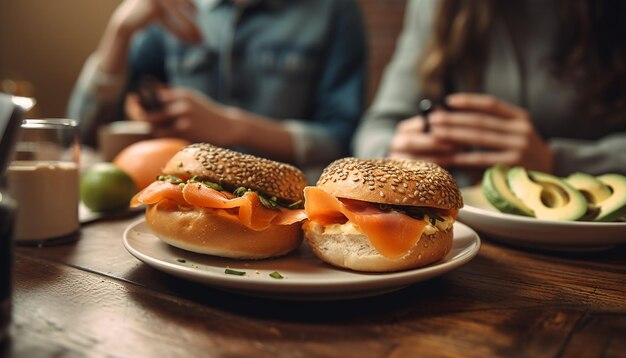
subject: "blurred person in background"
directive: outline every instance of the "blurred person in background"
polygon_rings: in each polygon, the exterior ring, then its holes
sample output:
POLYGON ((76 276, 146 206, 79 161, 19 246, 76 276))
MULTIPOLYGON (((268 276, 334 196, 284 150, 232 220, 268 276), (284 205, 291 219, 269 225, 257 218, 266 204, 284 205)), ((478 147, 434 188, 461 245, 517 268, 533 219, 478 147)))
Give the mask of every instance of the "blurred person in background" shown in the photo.
POLYGON ((415 158, 434 162, 452 171, 461 185, 470 185, 479 180, 485 168, 500 163, 564 176, 577 171, 598 174, 609 172, 626 173, 626 29, 626 2, 613 0, 533 0, 511 1, 483 0, 409 0, 405 16, 405 25, 392 60, 388 66, 376 97, 357 130, 353 143, 356 156, 364 157, 415 158), (420 110, 421 99, 429 99, 438 105, 425 117, 420 110))
POLYGON ((97 49, 86 62, 73 91, 68 108, 69 116, 80 120, 83 142, 95 146, 98 126, 127 117, 149 122, 155 137, 178 137, 194 142, 208 142, 219 146, 233 148, 297 165, 304 169, 319 168, 349 152, 351 137, 363 110, 366 63, 365 35, 360 10, 354 0, 124 0, 112 15, 97 49), (146 78, 156 82, 153 107, 142 104, 137 94, 146 78))

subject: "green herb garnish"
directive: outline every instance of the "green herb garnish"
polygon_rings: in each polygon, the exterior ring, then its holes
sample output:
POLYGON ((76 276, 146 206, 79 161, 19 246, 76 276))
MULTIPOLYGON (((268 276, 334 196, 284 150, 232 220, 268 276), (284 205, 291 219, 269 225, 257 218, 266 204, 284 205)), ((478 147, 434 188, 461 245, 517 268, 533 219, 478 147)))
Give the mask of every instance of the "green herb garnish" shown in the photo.
POLYGON ((166 181, 172 184, 180 184, 184 182, 179 178, 175 176, 169 175, 161 175, 157 177, 158 182, 159 181, 166 181))
POLYGON ((250 190, 244 187, 239 187, 233 191, 233 194, 237 197, 241 197, 245 195, 245 194, 250 190))
POLYGON ((266 208, 272 210, 280 210, 279 207, 279 206, 276 200, 271 200, 277 198, 273 197, 272 198, 273 199, 269 199, 266 198, 260 194, 257 193, 259 197, 261 204, 266 208))
POLYGON ((304 201, 302 200, 298 200, 298 201, 291 203, 287 205, 287 208, 291 210, 302 209, 304 208, 304 201))
POLYGON ((270 272, 269 276, 275 279, 282 279, 284 278, 279 272, 275 271, 271 273, 270 272))
POLYGON ((208 180, 204 180, 201 176, 196 175, 194 176, 188 180, 188 183, 194 182, 201 183, 210 188, 219 191, 224 191, 223 187, 219 184, 208 180))
MULTIPOLYGON (((262 205, 266 208, 272 210, 279 210, 279 205, 276 197, 275 196, 270 199, 266 198, 262 193, 256 192, 262 205)), ((253 190, 243 187, 239 187, 233 191, 233 193, 236 197, 240 197, 244 196, 247 192, 249 192, 253 190)))
POLYGON ((177 258, 176 261, 182 263, 186 263, 186 260, 182 258, 177 258))
POLYGON ((224 190, 222 186, 220 184, 208 181, 203 181, 202 183, 206 186, 217 191, 222 191, 224 190))
POLYGON ((247 274, 246 273, 245 271, 239 271, 227 268, 225 270, 225 274, 235 275, 239 276, 243 276, 247 274))

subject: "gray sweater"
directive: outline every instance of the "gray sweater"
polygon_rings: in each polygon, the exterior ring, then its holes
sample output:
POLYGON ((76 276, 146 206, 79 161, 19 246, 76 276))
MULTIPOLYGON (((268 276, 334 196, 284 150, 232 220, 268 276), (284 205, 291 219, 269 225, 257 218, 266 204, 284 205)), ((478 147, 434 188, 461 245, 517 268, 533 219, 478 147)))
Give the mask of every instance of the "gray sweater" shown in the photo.
MULTIPOLYGON (((514 11, 516 21, 522 22, 525 26, 513 26, 502 21, 496 23, 490 46, 490 61, 485 73, 484 92, 527 109, 530 113, 535 127, 555 152, 555 163, 554 174, 562 176, 578 171, 596 174, 611 172, 626 174, 626 118, 622 119, 619 127, 610 129, 589 121, 575 111, 573 104, 575 93, 571 87, 556 80, 550 72, 546 60, 556 33, 554 1, 528 0, 520 2, 507 2, 508 11, 514 11)), ((386 155, 398 121, 415 115, 421 98, 416 65, 423 49, 431 34, 438 0, 409 0, 406 11, 404 28, 399 38, 394 56, 385 71, 382 82, 375 99, 362 121, 353 140, 353 147, 356 157, 382 157, 386 155)), ((457 86, 456 90, 463 91, 462 87, 457 86)))

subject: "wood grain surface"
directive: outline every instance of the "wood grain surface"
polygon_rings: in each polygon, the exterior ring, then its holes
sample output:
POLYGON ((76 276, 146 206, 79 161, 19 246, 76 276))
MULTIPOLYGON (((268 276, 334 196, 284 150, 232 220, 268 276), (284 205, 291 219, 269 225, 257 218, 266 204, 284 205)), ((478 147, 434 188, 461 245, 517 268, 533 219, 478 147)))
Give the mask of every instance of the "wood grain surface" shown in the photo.
POLYGON ((443 276, 385 295, 354 300, 321 302, 279 301, 232 294, 167 275, 146 266, 128 253, 122 245, 122 233, 137 217, 123 219, 97 222, 83 227, 80 237, 62 245, 43 247, 17 247, 15 261, 14 319, 11 342, 4 349, 8 356, 23 357, 39 356, 188 357, 268 357, 283 356, 306 357, 411 357, 415 356, 472 357, 555 357, 559 356, 620 357, 626 353, 626 247, 590 254, 558 254, 507 247, 484 238, 479 255, 468 264, 443 276))

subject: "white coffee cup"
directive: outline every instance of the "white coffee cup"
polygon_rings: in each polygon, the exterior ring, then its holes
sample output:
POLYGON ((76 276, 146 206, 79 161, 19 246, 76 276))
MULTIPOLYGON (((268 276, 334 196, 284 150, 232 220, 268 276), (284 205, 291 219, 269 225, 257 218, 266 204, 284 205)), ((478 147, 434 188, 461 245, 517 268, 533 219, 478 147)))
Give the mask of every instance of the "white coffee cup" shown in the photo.
POLYGON ((15 239, 17 243, 38 241, 65 237, 79 230, 78 208, 79 202, 79 169, 80 147, 76 121, 65 119, 25 119, 22 124, 21 131, 16 147, 14 156, 7 170, 7 188, 12 198, 16 201, 18 206, 15 229, 15 239))
POLYGON ((152 138, 150 124, 146 122, 132 121, 116 121, 100 127, 98 133, 98 149, 103 161, 113 161, 117 154, 125 148, 134 143, 152 138))

